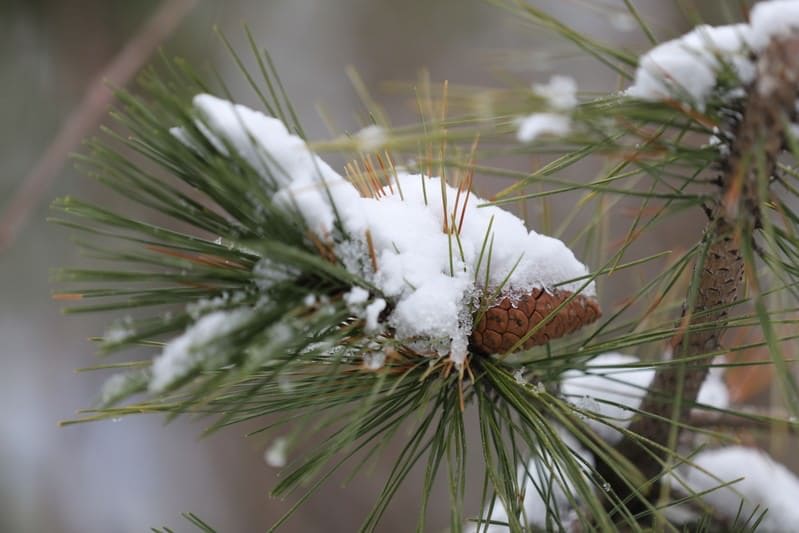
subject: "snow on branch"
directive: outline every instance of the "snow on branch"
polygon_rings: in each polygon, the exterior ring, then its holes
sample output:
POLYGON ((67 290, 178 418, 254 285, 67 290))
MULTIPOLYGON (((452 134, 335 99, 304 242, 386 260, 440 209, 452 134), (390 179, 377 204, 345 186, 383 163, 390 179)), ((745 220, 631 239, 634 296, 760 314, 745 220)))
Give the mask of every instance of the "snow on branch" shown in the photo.
MULTIPOLYGON (((560 240, 527 230, 522 220, 497 206, 485 205, 485 201, 436 178, 398 170, 383 183, 369 185, 369 194, 362 194, 356 184, 336 172, 309 149, 303 140, 289 133, 279 120, 204 93, 194 98, 198 130, 217 151, 225 156, 232 148, 275 189, 274 202, 287 210, 296 211, 319 240, 330 245, 345 268, 375 286, 381 293, 368 295, 374 303, 362 302, 368 330, 378 331, 378 320, 390 328, 397 339, 407 342, 420 353, 449 357, 460 366, 466 359, 473 318, 484 296, 502 288, 502 296, 512 302, 532 295, 544 301, 556 291, 558 304, 575 292, 575 306, 589 306, 592 310, 587 316, 591 321, 600 315, 594 301, 594 283, 585 281, 589 271, 560 240)), ((525 331, 511 333, 503 328, 497 335, 508 340, 484 345, 491 349, 508 348, 523 337, 525 331)), ((172 133, 193 149, 201 139, 191 139, 186 128, 175 128, 172 133)), ((549 97, 555 107, 573 106, 573 97, 553 94, 549 97)), ((557 79, 555 85, 539 88, 546 93, 570 83, 557 79)), ((359 145, 371 145, 375 139, 361 132, 359 145)), ((558 326, 547 338, 575 329, 558 326)), ((532 328, 533 311, 523 321, 532 328)), ((539 321, 546 315, 541 308, 536 316, 539 321)))
POLYGON ((739 94, 736 89, 750 85, 757 75, 756 58, 761 55, 775 38, 786 37, 799 28, 799 4, 794 0, 773 0, 758 3, 751 9, 750 22, 717 27, 702 25, 680 37, 660 44, 641 57, 634 82, 625 92, 629 96, 650 101, 679 100, 703 112, 710 97, 739 94))

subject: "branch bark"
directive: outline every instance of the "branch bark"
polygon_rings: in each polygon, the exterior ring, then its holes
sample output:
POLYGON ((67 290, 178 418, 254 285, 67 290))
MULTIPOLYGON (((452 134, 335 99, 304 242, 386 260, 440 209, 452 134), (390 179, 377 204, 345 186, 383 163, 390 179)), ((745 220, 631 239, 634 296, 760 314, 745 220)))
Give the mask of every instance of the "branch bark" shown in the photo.
MULTIPOLYGON (((670 342, 675 364, 659 367, 640 407, 645 415, 636 417, 628 429, 637 436, 626 436, 616 447, 650 482, 648 486, 634 489, 645 495, 658 494, 653 490, 668 458, 668 450, 646 444, 647 440, 666 448, 677 429, 674 422, 687 421, 708 370, 710 354, 718 350, 726 325, 729 306, 737 301, 742 291, 745 266, 739 247, 741 239, 753 239, 754 230, 760 226, 761 180, 774 175, 778 157, 784 145, 785 126, 796 117, 796 101, 799 94, 799 34, 786 38, 775 39, 757 60, 758 76, 748 91, 741 119, 737 125, 729 156, 721 162, 721 191, 710 211, 710 221, 705 229, 703 241, 706 251, 694 267, 696 284, 689 291, 677 332, 670 342), (703 324, 716 326, 700 332, 688 329, 703 324)), ((642 511, 645 503, 636 498, 620 473, 607 464, 598 464, 598 471, 633 512, 642 511)))

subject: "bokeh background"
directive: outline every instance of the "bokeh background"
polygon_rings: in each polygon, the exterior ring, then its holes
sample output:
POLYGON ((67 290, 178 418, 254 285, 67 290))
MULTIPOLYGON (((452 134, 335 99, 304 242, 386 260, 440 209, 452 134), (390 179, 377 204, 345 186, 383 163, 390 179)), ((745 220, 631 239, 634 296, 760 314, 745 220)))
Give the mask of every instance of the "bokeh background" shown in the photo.
MULTIPOLYGON (((84 196, 119 208, 124 201, 108 194, 65 162, 11 247, 0 252, 0 531, 137 532, 168 524, 179 532, 191 529, 178 513, 191 510, 223 532, 264 530, 293 503, 267 497, 278 473, 264 462, 265 440, 243 438, 244 429, 233 429, 199 440, 204 421, 179 420, 168 425, 157 415, 59 428, 58 423, 95 401, 104 375, 74 371, 97 362, 90 336, 101 334, 109 320, 107 316, 63 316, 51 297, 50 270, 82 262, 64 229, 44 222, 51 200, 65 194, 84 196)), ((550 35, 518 21, 488 2, 477 0, 230 0, 199 2, 163 44, 167 55, 185 57, 201 68, 215 67, 243 103, 258 104, 211 29, 216 23, 240 51, 247 51, 241 22, 246 21, 259 43, 270 50, 311 139, 329 136, 314 107, 321 103, 340 130, 357 128, 362 107, 344 72, 352 64, 399 124, 414 118, 408 97, 384 89, 386 80, 414 81, 421 66, 429 69, 433 79, 467 84, 500 85, 509 78, 525 83, 545 82, 554 71, 575 77, 582 91, 606 91, 618 88, 618 80, 550 35)), ((9 209, 12 196, 94 80, 161 3, 150 0, 3 0, 0 4, 0 210, 9 209)), ((342 486, 344 476, 332 480, 285 526, 284 531, 355 531, 381 485, 390 463, 385 459, 370 473, 342 486)), ((578 29, 612 43, 642 50, 647 44, 630 20, 616 14, 624 2, 549 1, 537 2, 578 29)), ((380 531, 407 531, 413 527, 418 507, 418 471, 391 506, 380 531)), ((689 25, 671 2, 636 1, 664 37, 684 31, 689 25)), ((445 529, 448 511, 444 490, 431 509, 430 531, 445 529)), ((724 14, 705 12, 709 20, 724 14)))

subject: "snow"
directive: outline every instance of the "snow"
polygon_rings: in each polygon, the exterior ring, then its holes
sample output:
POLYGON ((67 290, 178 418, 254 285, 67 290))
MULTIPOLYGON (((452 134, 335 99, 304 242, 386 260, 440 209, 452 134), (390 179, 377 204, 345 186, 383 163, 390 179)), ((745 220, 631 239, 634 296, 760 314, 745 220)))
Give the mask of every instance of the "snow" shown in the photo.
POLYGON ((159 393, 168 389, 171 385, 202 365, 206 359, 215 355, 209 348, 209 343, 235 330, 253 316, 253 310, 246 308, 240 308, 229 311, 214 311, 203 316, 192 325, 181 335, 170 341, 164 348, 161 354, 153 360, 152 369, 152 375, 149 385, 150 392, 159 393))
POLYGON ((615 427, 626 428, 632 420, 646 390, 654 376, 654 369, 650 367, 641 367, 633 369, 604 367, 622 367, 639 364, 637 357, 615 353, 601 354, 587 364, 587 371, 571 370, 562 375, 561 392, 567 399, 578 400, 581 408, 589 408, 587 399, 592 399, 589 410, 600 419, 589 417, 585 421, 604 441, 615 444, 621 440, 622 434, 615 427))
MULTIPOLYGON (((304 218, 308 226, 321 234, 333 226, 335 215, 328 199, 332 197, 336 205, 350 203, 359 196, 356 189, 309 149, 301 138, 290 134, 282 122, 258 112, 208 94, 198 94, 192 101, 198 116, 197 126, 212 145, 223 155, 228 155, 229 146, 272 186, 278 189, 273 201, 287 209, 296 209, 304 218)), ((178 139, 186 139, 185 130, 172 130, 178 139)), ((192 147, 194 143, 188 141, 187 146, 192 147)))
POLYGON ((669 99, 681 100, 702 111, 717 84, 717 77, 725 64, 731 66, 743 85, 751 82, 755 74, 755 65, 749 58, 752 32, 747 23, 715 27, 703 25, 676 39, 660 44, 641 57, 633 85, 627 89, 626 94, 639 99, 654 101, 669 99))
POLYGON ((350 309, 352 311, 353 311, 368 301, 369 297, 369 292, 365 289, 361 287, 353 287, 352 289, 343 295, 343 299, 350 309))
POLYGON ((740 446, 732 446, 701 452, 691 459, 692 465, 684 468, 678 475, 682 483, 672 476, 672 484, 675 490, 685 493, 711 491, 701 496, 704 502, 716 510, 717 514, 731 521, 738 517, 739 521, 752 516, 756 519, 763 511, 768 511, 756 531, 774 532, 794 531, 799 521, 799 479, 784 466, 776 462, 767 454, 759 450, 740 446), (719 487, 726 483, 732 483, 726 487, 719 487))
MULTIPOLYGON (((773 0, 759 2, 752 7, 750 14, 750 22, 716 27, 702 25, 676 39, 662 43, 641 57, 633 85, 626 90, 627 95, 645 100, 655 101, 669 99, 677 99, 689 104, 702 111, 717 85, 723 65, 729 65, 738 76, 740 85, 745 86, 752 82, 756 73, 756 68, 751 56, 762 53, 772 40, 790 35, 799 30, 799 3, 795 0, 773 0)), ((768 83, 761 83, 758 88, 768 93, 768 83)))
POLYGON ((133 326, 133 321, 132 317, 128 316, 115 322, 108 327, 103 336, 103 343, 107 345, 119 344, 125 341, 130 337, 136 334, 135 328, 133 326))
MULTIPOLYGON (((467 205, 463 193, 456 213, 454 208, 458 190, 436 177, 429 177, 398 170, 391 187, 386 187, 375 197, 361 197, 356 188, 312 152, 302 139, 289 133, 280 120, 209 95, 197 95, 194 100, 201 132, 224 156, 231 147, 260 174, 273 189, 276 204, 297 211, 323 242, 330 242, 344 266, 376 287, 380 293, 370 295, 365 289, 355 288, 344 297, 357 316, 367 319, 368 328, 376 327, 380 311, 379 297, 393 310, 385 319, 398 339, 414 344, 421 352, 442 356, 448 354, 458 365, 465 360, 476 300, 481 292, 494 289, 508 277, 507 288, 512 296, 528 293, 534 288, 557 288, 574 292, 583 287, 584 281, 568 281, 587 276, 588 270, 561 241, 526 229, 522 220, 497 206, 485 206, 482 199, 472 194, 467 205), (490 266, 486 255, 480 260, 482 245, 492 241, 490 266), (464 219, 458 238, 453 235, 452 219, 459 220, 464 219), (370 252, 374 254, 376 271, 370 258, 370 252), (333 225, 337 213, 341 225, 333 225), (371 248, 367 243, 367 233, 371 238, 371 248)), ((543 88, 553 106, 572 106, 574 84, 565 78, 554 78, 543 88)), ((269 283, 269 259, 259 265, 259 275, 269 283)), ((558 117, 548 128, 562 132, 564 115, 552 115, 558 117)), ((187 141, 185 129, 174 132, 193 150, 196 143, 187 141)), ((379 130, 360 131, 365 139, 373 141, 379 130)), ((592 282, 582 290, 589 297, 596 293, 592 282)))
MULTIPOLYGON (((576 404, 582 410, 587 411, 592 415, 584 420, 600 438, 611 444, 619 443, 623 435, 617 428, 625 428, 630 424, 655 373, 655 369, 650 366, 628 367, 641 364, 639 359, 633 356, 616 353, 607 353, 596 357, 588 363, 586 370, 569 370, 562 375, 561 393, 576 404)), ((729 407, 729 392, 722 378, 723 368, 712 367, 698 394, 698 402, 716 408, 723 409, 729 407)))
POLYGON ((545 112, 547 113, 534 113, 518 120, 517 140, 523 143, 529 143, 544 135, 561 136, 567 135, 571 130, 571 118, 567 115, 545 112))
MULTIPOLYGON (((590 412, 593 417, 586 417, 585 422, 600 438, 613 445, 621 441, 622 433, 616 428, 627 428, 655 374, 654 367, 641 365, 638 357, 617 353, 605 353, 588 362, 586 370, 573 370, 563 373, 560 392, 582 410, 590 412)), ((747 472, 753 472, 750 486, 736 487, 756 504, 771 507, 775 513, 782 513, 786 501, 799 501, 799 481, 782 466, 770 460, 765 454, 742 448, 736 453, 713 455, 719 452, 702 452, 693 459, 694 463, 728 481, 742 476, 747 472), (760 483, 772 474, 786 494, 784 498, 768 494, 768 486, 760 483), (756 458, 744 467, 735 463, 748 460, 750 455, 756 458)), ((543 529, 551 526, 546 521, 547 514, 557 513, 560 526, 568 529, 569 519, 573 512, 569 497, 576 498, 573 481, 553 475, 553 468, 537 457, 529 461, 528 467, 530 474, 524 481, 525 494, 524 503, 525 514, 531 526, 543 529), (548 505, 539 491, 545 493, 551 485, 552 491, 548 505)), ((699 402, 719 408, 728 408, 729 394, 723 380, 723 367, 712 367, 699 393, 699 402)), ((741 497, 728 488, 708 494, 704 498, 707 503, 719 509, 729 518, 735 517, 741 497)), ((697 493, 721 484, 694 468, 685 470, 681 479, 697 493)), ((583 448, 571 434, 558 426, 558 435, 572 451, 577 459, 593 467, 593 456, 583 448)), ((507 512, 500 502, 496 500, 490 520, 506 523, 508 519, 507 512)), ((783 521, 782 528, 771 526, 764 531, 782 531, 786 523, 797 523, 799 516, 787 514, 793 522, 783 521)), ((493 533, 508 532, 507 526, 493 524, 488 526, 487 531, 493 533)), ((520 368, 514 376, 517 382, 522 382, 523 378, 520 368)), ((675 488, 686 490, 676 479, 672 479, 675 488)), ((466 531, 484 531, 470 524, 466 531)), ((754 506, 744 508, 746 517, 754 506)))
POLYGON ((131 383, 131 378, 130 374, 124 373, 117 373, 108 378, 103 384, 100 403, 103 405, 107 405, 121 398, 127 391, 131 383))
POLYGON ((363 152, 372 152, 384 146, 388 137, 385 129, 377 125, 370 125, 358 131, 353 137, 356 142, 357 150, 363 152))
POLYGON ((760 51, 767 47, 770 41, 775 38, 787 36, 799 29, 799 3, 795 0, 773 0, 766 2, 760 2, 754 5, 750 11, 751 43, 755 50, 760 51))
POLYGON ((275 468, 282 468, 287 464, 288 439, 284 437, 279 437, 274 440, 269 448, 268 447, 264 454, 264 459, 267 464, 268 465, 275 468))
MULTIPOLYGON (((523 509, 529 526, 549 531, 553 523, 565 527, 573 514, 572 501, 579 501, 573 481, 566 476, 556 473, 561 467, 558 462, 537 455, 529 461, 526 472, 523 468, 519 473, 524 492, 523 509)), ((557 430, 559 436, 575 455, 575 460, 593 469, 594 463, 592 454, 585 450, 574 437, 558 426, 557 430)), ((483 525, 472 522, 464 528, 469 533, 485 532, 490 533, 504 533, 510 530, 507 526, 498 524, 483 525)), ((494 503, 491 516, 481 518, 502 523, 508 523, 508 514, 503 504, 497 499, 494 503)))
POLYGON ((719 409, 727 409, 730 404, 730 399, 729 390, 723 379, 724 368, 720 367, 711 367, 709 372, 697 396, 697 402, 707 406, 719 409))
POLYGON ((385 363, 386 355, 384 351, 376 351, 374 352, 370 352, 364 355, 364 364, 368 370, 377 370, 383 367, 385 363))
POLYGON ((376 332, 379 328, 378 319, 380 314, 386 307, 386 302, 383 298, 378 298, 368 305, 366 306, 365 313, 365 318, 366 322, 365 329, 368 332, 376 332))
POLYGON ((555 110, 566 111, 573 109, 578 103, 576 94, 577 90, 577 85, 574 79, 568 76, 558 75, 552 76, 547 84, 533 84, 532 88, 534 93, 546 99, 548 106, 555 110))

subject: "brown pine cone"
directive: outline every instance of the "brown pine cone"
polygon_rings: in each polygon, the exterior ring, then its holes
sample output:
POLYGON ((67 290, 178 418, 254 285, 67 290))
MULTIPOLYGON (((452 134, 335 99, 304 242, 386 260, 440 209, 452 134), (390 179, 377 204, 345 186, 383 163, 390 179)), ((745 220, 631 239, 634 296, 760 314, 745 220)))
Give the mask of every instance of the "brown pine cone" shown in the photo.
MULTIPOLYGON (((487 354, 508 352, 514 345, 559 305, 574 293, 568 291, 533 289, 529 294, 514 301, 505 296, 498 304, 488 309, 472 332, 471 339, 472 348, 479 352, 487 354)), ((564 307, 544 326, 524 342, 520 349, 528 349, 571 333, 583 326, 592 323, 601 316, 599 305, 595 299, 579 294, 564 307)))

